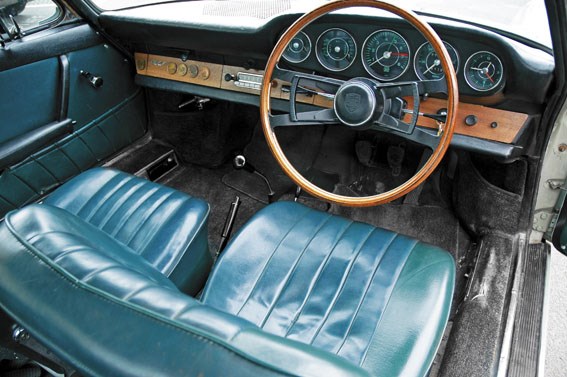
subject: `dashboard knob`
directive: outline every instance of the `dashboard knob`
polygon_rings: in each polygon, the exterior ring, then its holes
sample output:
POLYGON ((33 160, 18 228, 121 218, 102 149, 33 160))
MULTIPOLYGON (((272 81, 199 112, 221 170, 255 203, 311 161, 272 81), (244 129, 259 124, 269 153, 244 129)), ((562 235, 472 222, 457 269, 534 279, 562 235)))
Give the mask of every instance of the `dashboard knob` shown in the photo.
POLYGON ((177 71, 177 64, 172 62, 168 64, 167 68, 167 72, 172 75, 174 75, 177 71))
POLYGON ((189 67, 189 71, 190 75, 192 78, 196 78, 199 72, 199 67, 197 65, 193 64, 192 63, 189 67))
POLYGON ((468 126, 475 126, 478 122, 478 118, 474 115, 467 115, 465 119, 465 124, 468 126))

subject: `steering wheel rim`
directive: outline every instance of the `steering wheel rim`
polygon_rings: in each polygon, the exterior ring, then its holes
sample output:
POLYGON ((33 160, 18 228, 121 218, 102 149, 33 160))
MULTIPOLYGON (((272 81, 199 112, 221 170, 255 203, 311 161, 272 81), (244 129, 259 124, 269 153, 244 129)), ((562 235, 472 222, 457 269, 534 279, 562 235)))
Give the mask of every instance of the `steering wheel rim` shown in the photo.
POLYGON ((405 195, 424 182, 440 163, 450 144, 454 131, 456 115, 458 104, 458 87, 456 74, 449 55, 442 41, 433 29, 413 12, 385 2, 376 0, 338 0, 321 6, 302 16, 286 30, 274 47, 266 65, 260 95, 260 116, 265 137, 269 147, 276 160, 285 173, 301 188, 317 198, 340 205, 354 207, 373 206, 389 202, 405 195), (377 195, 357 197, 344 196, 323 190, 302 176, 286 157, 278 141, 273 127, 270 122, 270 96, 274 71, 286 47, 293 37, 306 26, 322 16, 334 11, 346 8, 363 6, 370 7, 388 11, 404 19, 419 31, 432 46, 439 57, 444 70, 448 96, 446 121, 437 146, 422 168, 409 179, 398 187, 377 195))

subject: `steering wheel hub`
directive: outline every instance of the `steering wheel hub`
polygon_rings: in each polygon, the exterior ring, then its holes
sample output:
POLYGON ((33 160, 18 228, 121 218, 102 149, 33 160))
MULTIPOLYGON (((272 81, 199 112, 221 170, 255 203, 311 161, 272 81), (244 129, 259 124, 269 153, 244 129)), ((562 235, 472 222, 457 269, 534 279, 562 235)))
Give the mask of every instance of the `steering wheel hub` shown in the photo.
POLYGON ((379 99, 372 85, 363 79, 353 79, 343 84, 335 94, 334 104, 334 108, 337 118, 344 124, 351 127, 363 127, 372 123, 375 113, 383 108, 383 100, 378 103, 379 99))

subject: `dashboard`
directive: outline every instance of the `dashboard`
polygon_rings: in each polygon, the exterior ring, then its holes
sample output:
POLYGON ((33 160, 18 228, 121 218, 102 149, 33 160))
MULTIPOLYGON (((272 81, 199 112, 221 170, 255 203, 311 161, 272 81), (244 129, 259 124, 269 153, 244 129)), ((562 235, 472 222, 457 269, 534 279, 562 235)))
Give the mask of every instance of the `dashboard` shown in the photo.
MULTIPOLYGON (((180 92, 258 105, 259 86, 263 76, 263 68, 277 40, 301 14, 285 13, 266 18, 230 17, 226 14, 210 16, 205 13, 207 1, 163 4, 102 13, 99 20, 106 31, 135 52, 137 83, 146 87, 180 92)), ((457 21, 426 16, 425 20, 435 29, 447 47, 457 74, 458 86, 461 101, 453 144, 459 147, 508 159, 525 153, 535 132, 553 80, 554 62, 551 52, 499 33, 457 21)), ((435 53, 422 35, 403 20, 383 15, 360 14, 332 14, 324 16, 308 26, 291 40, 279 63, 280 67, 295 71, 347 80, 356 77, 367 77, 384 83, 425 80, 442 80, 444 75, 435 53)), ((288 83, 274 82, 272 96, 276 101, 274 109, 288 110, 285 100, 289 98, 288 83)), ((319 95, 300 95, 299 101, 308 105, 330 107, 329 101, 319 95)), ((431 98, 421 102, 425 112, 435 112, 442 109, 443 98, 431 98)), ((420 126, 435 127, 435 122, 421 118, 420 126)))

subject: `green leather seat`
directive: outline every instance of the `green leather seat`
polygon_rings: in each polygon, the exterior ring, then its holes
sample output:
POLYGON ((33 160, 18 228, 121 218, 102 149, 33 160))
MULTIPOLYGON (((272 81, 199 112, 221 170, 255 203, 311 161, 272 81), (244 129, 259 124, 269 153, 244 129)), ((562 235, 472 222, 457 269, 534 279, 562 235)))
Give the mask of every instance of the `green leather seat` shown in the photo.
POLYGON ((35 338, 84 375, 221 376, 299 375, 310 376, 423 376, 428 372, 448 318, 454 281, 454 261, 447 252, 404 236, 308 208, 295 203, 280 202, 270 205, 255 215, 237 234, 214 269, 199 302, 183 294, 141 256, 129 252, 126 258, 116 258, 125 245, 78 216, 49 204, 35 205, 10 213, 0 227, 0 306, 35 338))
POLYGON ((235 237, 223 254, 208 281, 201 299, 204 304, 250 321, 265 331, 280 337, 295 340, 339 356, 379 376, 417 376, 426 374, 433 360, 448 319, 453 291, 455 266, 452 256, 444 250, 395 233, 309 208, 293 202, 278 202, 267 207, 255 215, 235 237))
POLYGON ((61 208, 94 226, 126 246, 128 251, 141 256, 183 291, 192 295, 197 294, 202 288, 210 271, 212 260, 208 245, 207 228, 209 205, 202 200, 170 188, 117 170, 106 168, 94 168, 80 174, 57 189, 44 200, 44 204, 61 208))

